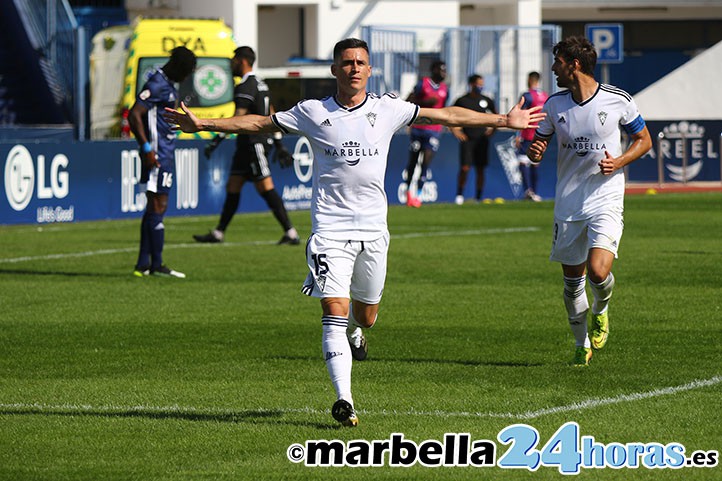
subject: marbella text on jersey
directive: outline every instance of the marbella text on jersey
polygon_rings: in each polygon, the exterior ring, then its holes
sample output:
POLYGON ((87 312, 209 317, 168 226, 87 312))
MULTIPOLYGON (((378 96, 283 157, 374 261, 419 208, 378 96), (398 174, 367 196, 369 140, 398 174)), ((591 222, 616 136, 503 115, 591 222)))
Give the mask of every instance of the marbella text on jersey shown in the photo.
POLYGON ((356 158, 363 157, 379 156, 379 148, 362 148, 358 142, 350 141, 343 143, 341 148, 328 148, 324 149, 325 155, 331 157, 341 157, 345 158, 356 157, 356 158))
POLYGON ((607 150, 606 144, 602 142, 591 142, 589 138, 583 137, 576 137, 573 142, 561 142, 561 148, 566 149, 577 151, 577 155, 582 156, 586 155, 590 151, 602 151, 607 150))

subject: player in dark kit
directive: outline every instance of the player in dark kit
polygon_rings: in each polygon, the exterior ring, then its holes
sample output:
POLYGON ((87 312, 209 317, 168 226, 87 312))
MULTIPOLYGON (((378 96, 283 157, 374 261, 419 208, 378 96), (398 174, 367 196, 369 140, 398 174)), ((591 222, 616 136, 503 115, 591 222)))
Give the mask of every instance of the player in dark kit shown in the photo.
MULTIPOLYGON (((484 170, 488 164, 489 137, 496 131, 492 127, 454 127, 450 129, 452 133, 460 142, 460 167, 457 184, 457 194, 455 198, 455 203, 460 206, 464 201, 463 193, 469 171, 473 165, 476 170, 475 197, 477 201, 481 200, 484 183, 484 170)), ((456 100, 454 105, 484 113, 497 114, 496 108, 492 99, 482 93, 484 81, 482 76, 475 74, 468 78, 469 92, 456 100)))
MULTIPOLYGON (((265 134, 237 135, 236 148, 226 188, 226 196, 218 225, 207 234, 193 236, 197 242, 216 243, 223 242, 225 231, 235 214, 240 202, 242 188, 246 181, 252 180, 258 193, 265 201, 284 230, 284 234, 278 244, 298 245, 301 241, 289 218, 282 199, 275 189, 268 163, 268 154, 273 143, 275 151, 274 156, 283 168, 292 164, 294 157, 282 146, 280 132, 273 136, 265 134)), ((232 61, 233 75, 242 78, 240 84, 235 87, 234 97, 236 107, 235 116, 250 115, 269 116, 272 112, 270 92, 264 81, 255 76, 253 69, 256 56, 252 48, 245 45, 236 49, 232 61)), ((224 138, 225 134, 219 134, 206 146, 205 153, 208 158, 224 138)))
POLYGON ((169 193, 173 185, 175 172, 175 132, 161 114, 165 107, 175 108, 179 99, 175 84, 183 81, 195 70, 196 58, 192 52, 183 46, 172 49, 169 61, 152 75, 144 85, 129 113, 128 118, 131 130, 139 144, 143 161, 140 183, 145 186, 147 202, 141 225, 140 251, 134 271, 134 276, 141 277, 151 274, 171 277, 184 278, 185 274, 169 268, 163 264, 162 255, 164 244, 164 228, 163 217, 167 209, 169 193))

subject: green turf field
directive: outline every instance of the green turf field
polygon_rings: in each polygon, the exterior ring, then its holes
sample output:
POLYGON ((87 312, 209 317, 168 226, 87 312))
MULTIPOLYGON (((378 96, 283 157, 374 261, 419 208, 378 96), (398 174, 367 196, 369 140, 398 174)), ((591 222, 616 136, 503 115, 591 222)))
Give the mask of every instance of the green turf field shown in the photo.
MULTIPOLYGON (((353 387, 361 424, 355 429, 338 428, 328 412, 335 398, 321 354, 320 306, 299 292, 306 271, 302 246, 275 246, 281 232, 270 213, 243 215, 235 218, 222 245, 195 245, 190 237, 215 225, 216 217, 166 218, 166 263, 188 274, 188 279, 132 278, 140 220, 95 222, 66 225, 0 226, 0 480, 196 480, 327 479, 332 480, 423 479, 545 480, 563 478, 555 466, 534 471, 496 467, 310 467, 288 461, 288 446, 310 440, 389 440, 394 432, 416 442, 443 440, 445 433, 468 433, 472 441, 494 441, 498 460, 509 448, 496 435, 517 423, 539 431, 539 450, 564 423, 577 422, 581 436, 593 436, 597 443, 683 444, 687 452, 720 450, 722 446, 722 194, 628 196, 620 255, 614 269, 617 285, 610 309, 610 341, 585 370, 568 366, 574 348, 561 297, 561 268, 548 261, 553 205, 549 202, 494 205, 428 205, 421 209, 391 208, 389 270, 378 323, 369 333, 369 360, 354 364, 353 387)), ((638 469, 583 469, 574 479, 685 479, 722 480, 722 468, 638 469)), ((303 236, 309 233, 308 212, 290 214, 303 236)))

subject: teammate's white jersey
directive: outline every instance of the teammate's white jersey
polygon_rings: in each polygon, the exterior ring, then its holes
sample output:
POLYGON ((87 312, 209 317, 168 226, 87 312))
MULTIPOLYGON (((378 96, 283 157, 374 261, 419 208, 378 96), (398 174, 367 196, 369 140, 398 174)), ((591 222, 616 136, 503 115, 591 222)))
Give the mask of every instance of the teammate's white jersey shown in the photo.
POLYGON ((556 132, 558 149, 555 212, 556 219, 571 221, 583 220, 611 208, 623 209, 625 182, 623 170, 618 170, 610 176, 603 175, 598 164, 604 157, 607 150, 613 158, 622 155, 621 128, 631 135, 641 131, 645 124, 632 97, 626 92, 611 85, 599 84, 597 91, 591 98, 582 103, 577 103, 569 90, 559 92, 549 97, 542 110, 548 114, 540 123, 536 133, 538 137, 549 140, 556 132))
POLYGON ((284 132, 305 135, 311 144, 313 155, 312 200, 311 204, 312 232, 328 239, 365 241, 378 239, 387 232, 387 202, 384 183, 389 147, 394 132, 404 126, 412 125, 418 114, 419 107, 389 94, 378 96, 369 92, 364 102, 352 108, 347 108, 339 104, 333 96, 319 100, 303 100, 287 111, 279 112, 272 116, 273 122, 284 132))

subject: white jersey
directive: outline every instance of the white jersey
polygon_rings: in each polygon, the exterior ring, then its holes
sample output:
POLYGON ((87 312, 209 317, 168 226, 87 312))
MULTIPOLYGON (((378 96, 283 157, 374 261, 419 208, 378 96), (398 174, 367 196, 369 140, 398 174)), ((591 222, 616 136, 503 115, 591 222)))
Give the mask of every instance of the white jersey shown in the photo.
POLYGON ((312 232, 328 239, 366 241, 378 239, 387 233, 387 202, 384 183, 389 147, 394 132, 404 126, 412 125, 418 114, 419 107, 388 93, 380 97, 369 92, 364 102, 352 108, 347 108, 339 104, 333 96, 319 100, 303 100, 287 111, 279 112, 272 116, 273 121, 283 132, 301 134, 308 138, 313 154, 312 200, 311 204, 312 232))
POLYGON ((603 175, 598 164, 604 157, 607 150, 613 158, 622 155, 621 128, 631 135, 641 131, 645 124, 632 97, 626 92, 611 85, 599 84, 597 91, 591 98, 582 103, 577 103, 569 90, 559 92, 549 97, 542 110, 548 114, 539 124, 536 134, 540 138, 548 140, 556 133, 558 150, 555 213, 557 219, 569 221, 583 220, 608 209, 623 209, 625 182, 623 170, 618 170, 610 176, 603 175))

